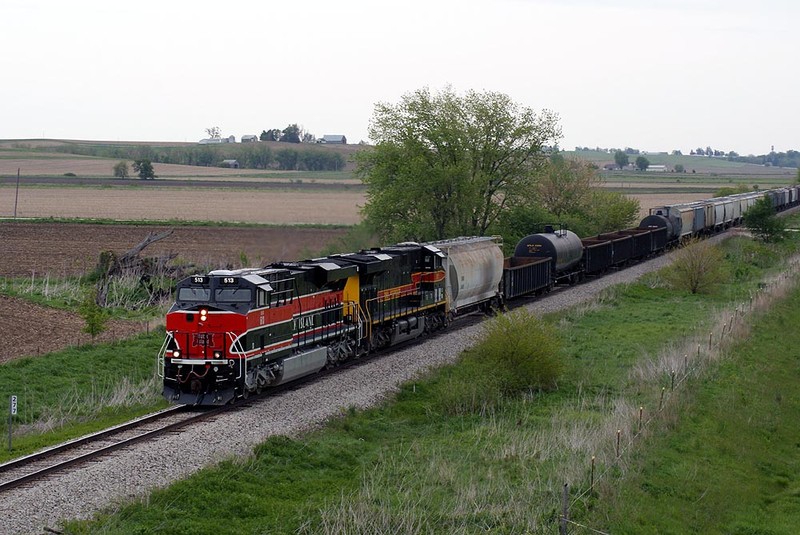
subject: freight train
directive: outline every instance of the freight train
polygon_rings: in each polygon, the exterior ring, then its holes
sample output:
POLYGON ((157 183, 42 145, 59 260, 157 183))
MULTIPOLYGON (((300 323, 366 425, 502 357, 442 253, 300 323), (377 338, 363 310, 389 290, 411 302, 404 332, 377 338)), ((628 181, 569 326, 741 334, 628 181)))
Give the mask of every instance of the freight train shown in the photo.
POLYGON ((318 372, 351 359, 446 328, 458 315, 477 310, 487 312, 500 308, 504 302, 546 292, 558 284, 570 284, 660 253, 690 237, 708 235, 741 223, 744 212, 765 194, 777 212, 800 204, 800 186, 653 208, 637 227, 581 239, 569 230, 550 227, 520 240, 512 257, 504 259, 497 237, 466 237, 428 243, 407 242, 389 246, 295 262, 274 263, 264 268, 221 270, 191 276, 177 283, 174 303, 166 317, 166 338, 158 357, 159 372, 163 380, 163 396, 176 404, 221 405, 318 372))

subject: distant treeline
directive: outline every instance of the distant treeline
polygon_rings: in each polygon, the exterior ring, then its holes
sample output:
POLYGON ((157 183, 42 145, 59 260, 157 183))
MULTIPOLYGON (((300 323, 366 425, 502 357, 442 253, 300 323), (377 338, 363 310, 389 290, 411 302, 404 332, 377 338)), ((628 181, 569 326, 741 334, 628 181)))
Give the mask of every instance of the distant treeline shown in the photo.
POLYGON ((743 156, 728 154, 727 159, 731 161, 754 164, 781 167, 791 167, 800 168, 800 152, 793 150, 789 150, 786 152, 770 152, 770 154, 754 156, 755 155, 743 156))
POLYGON ((163 163, 200 166, 222 166, 223 160, 236 160, 241 168, 318 171, 339 171, 344 169, 347 160, 340 153, 319 148, 281 148, 275 151, 264 143, 228 144, 186 146, 105 145, 71 143, 56 147, 47 147, 48 151, 125 160, 148 160, 154 163, 163 163))

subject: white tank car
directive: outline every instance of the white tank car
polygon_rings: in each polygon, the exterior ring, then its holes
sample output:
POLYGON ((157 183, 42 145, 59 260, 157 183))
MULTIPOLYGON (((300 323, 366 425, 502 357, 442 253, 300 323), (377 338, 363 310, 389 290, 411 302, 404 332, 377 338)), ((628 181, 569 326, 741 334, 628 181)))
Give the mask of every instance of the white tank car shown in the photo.
POLYGON ((446 290, 450 311, 454 314, 480 306, 500 305, 499 285, 502 277, 503 261, 504 260, 499 237, 465 237, 435 242, 428 244, 441 250, 445 255, 443 262, 446 275, 446 290))

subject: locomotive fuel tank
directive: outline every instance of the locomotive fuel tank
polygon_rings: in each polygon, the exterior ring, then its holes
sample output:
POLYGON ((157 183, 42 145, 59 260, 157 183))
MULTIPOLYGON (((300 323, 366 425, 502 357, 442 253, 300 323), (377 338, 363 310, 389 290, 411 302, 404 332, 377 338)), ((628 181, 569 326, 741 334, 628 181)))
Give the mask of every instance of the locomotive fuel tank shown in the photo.
POLYGON ((550 258, 552 262, 552 267, 555 273, 560 273, 568 270, 579 264, 583 255, 583 245, 580 238, 574 233, 568 230, 555 230, 551 227, 547 227, 545 233, 532 234, 522 239, 516 246, 514 256, 525 258, 550 258))
POLYGON ((497 298, 499 294, 499 285, 502 277, 503 259, 503 254, 497 239, 490 237, 471 237, 440 241, 430 244, 445 252, 446 256, 443 262, 447 280, 446 286, 449 296, 450 308, 454 311, 497 298))

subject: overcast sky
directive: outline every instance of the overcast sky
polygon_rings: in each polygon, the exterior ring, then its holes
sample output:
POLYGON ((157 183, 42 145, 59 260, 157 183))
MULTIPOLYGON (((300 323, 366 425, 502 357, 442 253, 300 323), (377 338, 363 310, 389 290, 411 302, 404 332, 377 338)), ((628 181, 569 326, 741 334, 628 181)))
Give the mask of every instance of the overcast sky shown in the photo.
POLYGON ((748 154, 800 148, 800 3, 795 0, 585 0, 403 1, 329 0, 275 1, 137 0, 133 2, 78 0, 0 0, 0 73, 0 139, 51 138, 106 140, 192 141, 205 137, 205 128, 218 125, 224 135, 241 135, 298 123, 314 135, 345 134, 350 142, 368 139, 368 126, 376 102, 397 103, 402 95, 426 86, 435 92, 450 84, 456 92, 489 90, 505 93, 522 106, 557 111, 564 133, 560 146, 634 147, 651 151, 711 147, 748 154))

